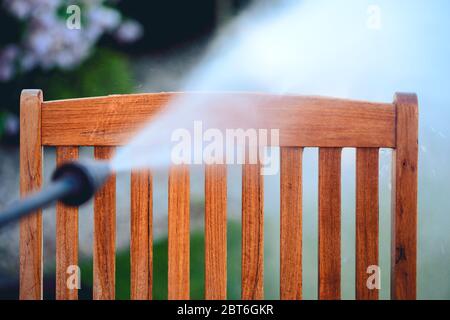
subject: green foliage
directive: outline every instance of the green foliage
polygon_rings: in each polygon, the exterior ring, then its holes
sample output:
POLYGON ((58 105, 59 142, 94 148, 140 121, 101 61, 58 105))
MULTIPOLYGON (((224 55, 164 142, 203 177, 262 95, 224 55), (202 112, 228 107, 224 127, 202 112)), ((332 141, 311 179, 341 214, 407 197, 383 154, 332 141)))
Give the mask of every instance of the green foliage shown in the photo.
POLYGON ((57 70, 49 72, 35 71, 29 73, 11 81, 0 85, 0 94, 2 98, 0 105, 0 137, 2 139, 5 115, 8 113, 18 115, 19 111, 19 103, 20 91, 23 89, 31 89, 35 88, 44 90, 44 100, 51 100, 97 96, 113 94, 121 94, 132 93, 134 88, 134 79, 132 73, 130 64, 126 56, 110 49, 104 49, 100 48, 95 51, 92 56, 76 69, 67 71, 57 70))
MULTIPOLYGON (((241 225, 237 222, 228 222, 227 253, 228 259, 227 263, 228 275, 228 299, 239 299, 240 295, 240 276, 241 272, 240 268, 241 262, 240 250, 241 242, 241 225)), ((191 232, 190 245, 190 289, 191 299, 204 299, 204 233, 200 231, 191 232)), ((153 251, 154 260, 153 271, 153 299, 167 299, 168 246, 168 239, 164 239, 155 241, 153 251)), ((125 300, 130 298, 130 253, 128 249, 117 253, 116 258, 116 299, 120 299, 125 300)), ((81 261, 80 265, 82 277, 82 288, 80 293, 80 297, 85 297, 89 295, 85 290, 91 290, 92 286, 92 259, 81 261)))
POLYGON ((44 93, 46 99, 50 100, 82 97, 86 97, 113 94, 131 93, 134 86, 133 79, 128 61, 123 55, 107 49, 98 49, 90 58, 75 71, 58 71, 48 78, 46 91, 44 93))
POLYGON ((0 132, 4 132, 5 121, 6 117, 6 113, 1 111, 0 112, 0 132))

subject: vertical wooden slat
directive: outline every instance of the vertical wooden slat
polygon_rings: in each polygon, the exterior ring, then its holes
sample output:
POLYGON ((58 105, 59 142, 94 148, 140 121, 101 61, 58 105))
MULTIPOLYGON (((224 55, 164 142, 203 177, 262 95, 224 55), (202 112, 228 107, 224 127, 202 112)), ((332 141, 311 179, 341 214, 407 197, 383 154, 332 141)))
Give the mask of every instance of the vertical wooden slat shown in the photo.
MULTIPOLYGON (((24 90, 21 95, 20 104, 20 195, 24 196, 41 188, 42 182, 42 159, 41 128, 41 114, 42 92, 39 90, 24 90)), ((37 210, 34 214, 21 219, 20 226, 20 298, 25 300, 42 299, 43 295, 42 286, 42 217, 41 210, 37 210)))
MULTIPOLYGON (((94 300, 111 300, 115 298, 115 250, 116 228, 116 180, 115 176, 111 176, 102 188, 96 193, 94 201, 94 247, 93 254, 94 258, 93 293, 94 300)), ((102 160, 110 159, 114 151, 114 147, 94 147, 94 153, 95 159, 102 160)))
MULTIPOLYGON (((62 202, 58 202, 56 206, 56 299, 61 300, 74 300, 78 299, 78 290, 75 288, 70 288, 67 284, 68 277, 72 274, 67 273, 69 266, 78 266, 78 207, 73 207, 65 206, 62 202)), ((58 166, 66 162, 78 159, 78 147, 56 147, 56 160, 58 166)))
POLYGON ((226 165, 218 165, 207 165, 205 171, 205 299, 226 299, 227 293, 227 209, 226 204, 227 194, 226 165))
POLYGON ((379 152, 378 148, 357 148, 356 161, 356 280, 356 299, 361 300, 374 300, 378 299, 379 290, 375 288, 369 289, 367 285, 368 276, 372 275, 367 273, 367 268, 373 265, 378 266, 378 242, 379 228, 378 215, 379 211, 378 184, 378 180, 379 152))
POLYGON ((417 252, 417 201, 418 179, 418 106, 417 96, 413 94, 397 94, 394 103, 396 110, 396 148, 393 153, 392 180, 392 224, 391 272, 391 299, 416 299, 416 274, 417 252))
POLYGON ((319 259, 318 263, 319 267, 319 299, 340 299, 341 261, 340 245, 341 241, 341 148, 320 148, 319 151, 319 259))
POLYGON ((243 300, 254 300, 263 299, 264 295, 263 284, 263 253, 264 249, 263 242, 263 176, 260 174, 261 168, 260 164, 251 164, 247 163, 243 165, 242 186, 242 284, 241 282, 242 290, 241 294, 243 300))
POLYGON ((168 254, 168 299, 173 300, 180 300, 189 299, 190 295, 190 224, 189 201, 189 189, 190 191, 189 167, 184 165, 171 167, 169 174, 168 232, 168 239, 169 243, 168 254))
POLYGON ((152 270, 153 263, 152 210, 152 179, 150 171, 132 171, 131 176, 131 234, 130 243, 131 299, 138 300, 146 300, 152 298, 152 270))
POLYGON ((284 300, 297 300, 302 298, 302 160, 303 148, 295 148, 281 147, 281 154, 280 193, 281 199, 280 244, 280 298, 284 300))

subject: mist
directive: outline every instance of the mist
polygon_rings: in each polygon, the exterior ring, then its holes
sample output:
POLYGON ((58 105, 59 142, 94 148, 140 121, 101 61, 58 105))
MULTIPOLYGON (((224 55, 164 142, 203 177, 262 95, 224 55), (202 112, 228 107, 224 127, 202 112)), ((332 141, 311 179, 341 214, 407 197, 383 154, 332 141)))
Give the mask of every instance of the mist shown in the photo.
MULTIPOLYGON (((426 1, 422 0, 373 1, 357 0, 337 1, 305 0, 301 1, 266 1, 250 8, 229 24, 220 30, 198 65, 184 78, 180 91, 246 91, 279 94, 320 95, 385 102, 391 102, 395 92, 416 92, 419 98, 419 146, 419 298, 450 298, 450 285, 444 279, 450 279, 450 238, 448 234, 450 201, 448 197, 450 174, 448 163, 450 152, 449 133, 450 105, 450 40, 450 2, 443 0, 426 1)), ((259 116, 249 100, 227 101, 227 106, 215 107, 218 96, 187 95, 171 102, 167 109, 124 147, 113 160, 113 166, 118 170, 141 167, 158 168, 169 165, 170 135, 174 128, 191 128, 194 120, 204 120, 216 124, 223 124, 223 119, 230 115, 242 121, 259 116)), ((389 194, 390 152, 383 150, 380 157, 380 187, 386 187, 380 194, 380 208, 381 252, 389 252, 389 194)), ((306 206, 309 211, 315 210, 314 204, 309 199, 315 195, 307 187, 314 187, 314 181, 306 181, 316 171, 317 161, 304 161, 306 206)), ((343 174, 350 181, 354 172, 354 152, 346 151, 343 155, 343 174)), ((305 266, 305 297, 313 297, 314 284, 306 280, 314 276, 314 263, 305 266)), ((315 217, 305 216, 306 240, 315 240, 315 217)), ((347 218, 353 213, 351 196, 345 195, 343 225, 353 224, 347 218)), ((389 258, 382 255, 383 285, 389 282, 389 258)), ((354 260, 350 257, 353 251, 343 249, 343 265, 351 266, 354 260)), ((266 211, 278 212, 278 201, 266 202, 266 211)), ((308 247, 305 259, 314 259, 314 247, 308 247)), ((352 236, 343 240, 343 246, 352 246, 352 236)), ((387 284, 382 290, 381 297, 388 298, 387 284)), ((269 186, 265 191, 276 189, 269 186)))
MULTIPOLYGON (((450 26, 445 13, 450 6, 447 1, 362 1, 352 0, 343 2, 319 0, 315 1, 266 1, 249 9, 219 32, 200 62, 183 82, 180 91, 247 91, 286 94, 319 95, 390 102, 395 92, 417 92, 421 103, 433 102, 425 114, 421 113, 422 126, 433 128, 446 137, 448 130, 437 112, 447 98, 443 97, 442 89, 450 85, 446 72, 450 69, 450 44, 445 40, 450 26)), ((175 128, 192 127, 193 120, 207 120, 216 124, 229 114, 233 114, 235 119, 256 117, 257 113, 251 106, 251 101, 228 101, 228 108, 216 108, 211 97, 191 96, 175 99, 167 109, 119 153, 113 162, 115 169, 135 167, 156 167, 169 164, 170 134, 175 128), (150 146, 154 148, 146 148, 142 152, 142 146, 150 146)))

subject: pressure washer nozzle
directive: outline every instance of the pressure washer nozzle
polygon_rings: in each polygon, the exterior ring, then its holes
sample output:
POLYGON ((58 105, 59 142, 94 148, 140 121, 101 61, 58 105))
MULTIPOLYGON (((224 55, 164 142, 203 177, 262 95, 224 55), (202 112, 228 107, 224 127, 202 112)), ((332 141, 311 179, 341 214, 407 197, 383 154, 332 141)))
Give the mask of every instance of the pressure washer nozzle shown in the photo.
POLYGON ((108 177, 112 172, 110 164, 105 161, 80 161, 78 162, 69 162, 64 164, 57 168, 53 174, 51 182, 41 190, 26 197, 12 204, 0 213, 0 228, 5 226, 39 210, 53 204, 57 201, 61 201, 65 204, 71 206, 78 206, 88 201, 105 182, 108 177))
POLYGON ((67 162, 56 169, 52 176, 52 181, 54 182, 66 179, 70 179, 73 184, 72 191, 60 199, 64 204, 72 206, 78 206, 86 202, 93 197, 96 192, 105 182, 112 172, 109 162, 89 160, 87 161, 67 162))

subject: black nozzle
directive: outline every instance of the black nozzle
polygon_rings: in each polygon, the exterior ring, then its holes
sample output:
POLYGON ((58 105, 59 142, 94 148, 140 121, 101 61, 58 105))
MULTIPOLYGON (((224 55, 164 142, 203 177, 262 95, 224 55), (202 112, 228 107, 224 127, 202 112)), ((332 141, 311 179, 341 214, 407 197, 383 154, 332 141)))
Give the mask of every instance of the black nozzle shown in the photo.
POLYGON ((112 172, 109 163, 104 161, 82 161, 78 162, 69 162, 62 165, 56 169, 52 176, 52 180, 50 184, 41 190, 11 205, 7 209, 0 213, 0 228, 27 215, 32 213, 41 208, 44 208, 58 201, 62 201, 65 204, 71 206, 78 206, 83 204, 93 197, 96 191, 101 187, 112 172))
POLYGON ((104 183, 111 173, 111 169, 109 163, 104 161, 85 161, 81 162, 69 162, 62 165, 56 169, 52 176, 52 181, 54 182, 64 180, 71 180, 73 185, 70 192, 58 200, 62 201, 65 204, 71 206, 78 206, 87 202, 104 183))

